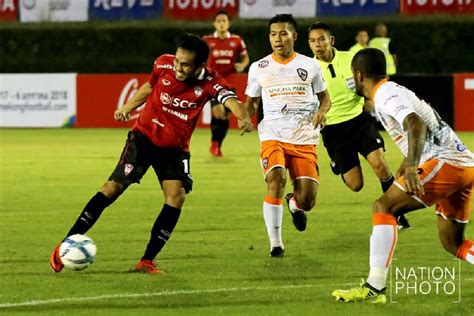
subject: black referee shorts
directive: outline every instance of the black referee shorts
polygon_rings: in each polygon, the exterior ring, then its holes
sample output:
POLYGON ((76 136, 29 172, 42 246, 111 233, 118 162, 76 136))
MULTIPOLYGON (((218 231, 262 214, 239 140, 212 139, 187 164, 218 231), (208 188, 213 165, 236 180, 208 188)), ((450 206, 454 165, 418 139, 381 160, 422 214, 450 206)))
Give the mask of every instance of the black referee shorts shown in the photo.
POLYGON ((146 137, 138 131, 130 131, 119 161, 115 169, 108 180, 117 182, 125 185, 129 185, 133 183, 139 183, 141 179, 145 174, 150 166, 152 166, 157 176, 160 183, 165 180, 180 180, 187 194, 192 190, 193 180, 190 173, 190 153, 173 149, 164 148, 156 146, 146 137))
POLYGON ((324 144, 331 159, 336 165, 340 172, 343 174, 355 167, 360 165, 360 161, 358 155, 359 153, 366 158, 372 152, 380 148, 385 150, 383 138, 379 133, 375 124, 375 119, 366 112, 362 112, 361 114, 354 118, 341 123, 325 126, 321 132, 324 144))

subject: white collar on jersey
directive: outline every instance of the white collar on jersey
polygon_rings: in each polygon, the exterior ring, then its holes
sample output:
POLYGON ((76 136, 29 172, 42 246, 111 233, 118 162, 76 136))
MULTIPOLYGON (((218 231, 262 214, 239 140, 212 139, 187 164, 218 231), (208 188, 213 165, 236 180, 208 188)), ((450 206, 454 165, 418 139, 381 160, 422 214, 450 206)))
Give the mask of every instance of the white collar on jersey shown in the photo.
MULTIPOLYGON (((218 38, 219 38, 218 33, 216 30, 213 34, 213 37, 218 38)), ((231 37, 231 33, 227 31, 226 36, 226 38, 230 38, 231 37)))
POLYGON ((200 73, 197 77, 198 80, 203 80, 205 76, 205 68, 203 68, 200 73))

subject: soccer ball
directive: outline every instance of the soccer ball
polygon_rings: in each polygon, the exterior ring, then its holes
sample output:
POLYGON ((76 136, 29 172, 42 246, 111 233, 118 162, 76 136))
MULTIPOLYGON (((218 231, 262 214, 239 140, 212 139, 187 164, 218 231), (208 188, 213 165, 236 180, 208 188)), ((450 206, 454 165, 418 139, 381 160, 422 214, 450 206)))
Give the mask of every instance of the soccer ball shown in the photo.
POLYGON ((84 235, 79 234, 75 234, 68 237, 62 242, 59 249, 59 253, 61 260, 65 267, 69 268, 75 271, 78 271, 86 269, 89 266, 95 261, 97 249, 95 244, 92 239, 84 235))

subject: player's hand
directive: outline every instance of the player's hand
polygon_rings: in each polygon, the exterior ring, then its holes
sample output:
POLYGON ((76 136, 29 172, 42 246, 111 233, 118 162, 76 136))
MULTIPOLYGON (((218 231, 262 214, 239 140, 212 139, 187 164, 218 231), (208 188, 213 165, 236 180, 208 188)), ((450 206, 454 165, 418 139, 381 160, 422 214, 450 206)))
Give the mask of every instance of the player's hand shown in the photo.
POLYGON ((424 189, 421 183, 416 167, 408 167, 405 169, 404 180, 404 187, 407 193, 411 195, 415 195, 420 197, 425 194, 424 189))
POLYGON ((243 72, 245 68, 245 66, 241 63, 235 63, 234 68, 235 66, 235 70, 239 73, 243 72))
POLYGON ((317 111, 313 117, 312 121, 314 128, 317 128, 318 126, 319 125, 321 129, 324 128, 324 127, 326 123, 326 119, 325 114, 318 111, 318 113, 317 111))
POLYGON ((252 121, 248 118, 246 119, 239 119, 238 122, 239 129, 241 130, 241 134, 239 135, 242 135, 247 132, 247 133, 252 131, 253 129, 253 125, 252 121))
POLYGON ((117 121, 123 122, 128 121, 130 117, 129 116, 129 112, 127 111, 122 107, 123 108, 117 109, 114 113, 114 119, 117 121))
POLYGON ((403 165, 399 167, 395 174, 395 179, 397 179, 405 175, 405 168, 403 165))

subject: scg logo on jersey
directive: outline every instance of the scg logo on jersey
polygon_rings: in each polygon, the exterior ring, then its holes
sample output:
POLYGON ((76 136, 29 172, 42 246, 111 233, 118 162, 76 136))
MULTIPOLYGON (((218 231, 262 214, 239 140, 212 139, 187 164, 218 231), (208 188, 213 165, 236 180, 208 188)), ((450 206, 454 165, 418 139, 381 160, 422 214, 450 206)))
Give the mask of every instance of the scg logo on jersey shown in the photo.
POLYGON ((165 93, 161 93, 160 96, 160 101, 164 104, 185 109, 188 108, 195 108, 197 107, 197 103, 190 102, 187 100, 181 100, 180 98, 172 97, 169 94, 165 93))

